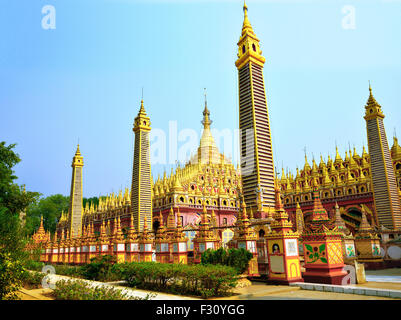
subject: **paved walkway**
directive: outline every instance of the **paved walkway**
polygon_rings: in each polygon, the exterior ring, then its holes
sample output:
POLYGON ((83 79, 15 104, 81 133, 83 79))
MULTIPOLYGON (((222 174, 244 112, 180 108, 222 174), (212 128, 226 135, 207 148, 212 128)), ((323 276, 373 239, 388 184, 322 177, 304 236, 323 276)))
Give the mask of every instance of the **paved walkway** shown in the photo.
POLYGON ((357 294, 349 294, 342 292, 333 292, 325 291, 325 292, 313 290, 304 290, 299 286, 269 285, 259 282, 253 282, 252 286, 234 290, 239 294, 231 297, 212 299, 215 300, 393 300, 395 299, 388 297, 373 296, 357 294))

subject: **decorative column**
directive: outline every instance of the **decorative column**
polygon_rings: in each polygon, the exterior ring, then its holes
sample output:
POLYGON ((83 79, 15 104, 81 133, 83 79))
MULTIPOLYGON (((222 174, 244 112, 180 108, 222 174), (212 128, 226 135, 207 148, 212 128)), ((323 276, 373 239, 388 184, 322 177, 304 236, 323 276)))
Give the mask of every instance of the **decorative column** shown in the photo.
POLYGON ((57 236, 57 232, 55 232, 54 237, 54 239, 52 243, 52 254, 50 262, 53 264, 58 263, 58 245, 57 236))
POLYGON ((355 243, 358 256, 357 261, 361 263, 366 263, 367 267, 374 268, 379 268, 383 264, 383 260, 380 253, 380 239, 377 234, 376 234, 367 220, 365 208, 362 208, 362 220, 359 227, 358 231, 355 236, 355 243))
POLYGON ((59 257, 58 262, 61 263, 65 263, 65 240, 64 229, 62 229, 61 238, 59 244, 59 257))
POLYGON ((305 268, 306 270, 303 276, 305 282, 332 284, 341 284, 344 276, 348 273, 343 271, 344 263, 342 249, 342 241, 341 234, 336 227, 330 226, 327 212, 322 205, 316 180, 314 178, 313 183, 313 196, 314 204, 311 221, 302 236, 304 248, 305 268))
POLYGON ((167 234, 166 229, 163 223, 163 219, 161 211, 160 210, 159 221, 160 225, 157 231, 155 239, 156 253, 156 261, 160 263, 170 263, 170 239, 169 239, 167 234))
POLYGON ((73 240, 74 254, 74 264, 78 265, 81 264, 81 259, 80 261, 81 255, 81 237, 77 235, 73 240))
POLYGON ((113 249, 113 253, 116 257, 117 263, 121 263, 125 262, 125 241, 121 228, 120 222, 120 218, 118 215, 117 222, 117 226, 115 226, 116 230, 116 234, 113 240, 113 244, 114 248, 113 249))
POLYGON ((126 261, 129 262, 139 262, 139 250, 138 235, 135 229, 133 222, 133 215, 131 212, 130 227, 128 233, 128 235, 126 241, 126 250, 127 256, 126 261))
POLYGON ((177 228, 176 228, 172 242, 171 241, 172 245, 173 251, 172 249, 173 257, 173 263, 178 264, 187 264, 188 262, 188 256, 187 243, 188 239, 185 235, 181 224, 181 219, 177 219, 177 228))
POLYGON ((65 246, 65 261, 63 261, 67 264, 70 264, 71 262, 70 245, 71 245, 70 234, 68 231, 66 235, 65 246))
POLYGON ((267 241, 269 268, 268 282, 272 283, 287 284, 294 282, 303 282, 300 265, 299 250, 298 252, 299 245, 298 243, 299 233, 292 231, 293 224, 288 220, 288 216, 281 201, 280 190, 278 183, 276 183, 275 195, 276 201, 276 210, 274 216, 273 216, 275 220, 270 225, 272 231, 265 236, 267 241))
POLYGON ((50 263, 51 259, 52 251, 52 245, 50 231, 47 234, 47 239, 45 247, 46 249, 46 254, 45 261, 46 263, 50 263))
POLYGON ((205 201, 203 201, 203 211, 201 215, 201 220, 199 228, 197 234, 193 240, 194 246, 194 263, 201 263, 201 257, 202 253, 208 249, 217 250, 219 247, 219 241, 216 236, 210 228, 207 216, 207 212, 205 204, 205 201))
POLYGON ((147 217, 145 215, 144 220, 144 224, 143 231, 139 237, 139 250, 140 262, 150 262, 152 261, 153 249, 153 240, 150 233, 148 231, 147 221, 147 217))
POLYGON ((88 256, 89 256, 88 236, 88 227, 84 227, 84 231, 81 238, 81 259, 80 259, 82 264, 85 264, 89 262, 88 256))
POLYGON ((110 251, 109 244, 110 246, 109 238, 106 232, 105 222, 106 221, 102 220, 102 224, 100 230, 100 236, 98 240, 99 254, 101 256, 109 254, 109 249, 110 251))
POLYGON ((246 210, 246 206, 244 198, 242 200, 242 209, 241 216, 236 220, 237 231, 234 236, 233 240, 234 239, 236 243, 236 247, 239 249, 242 248, 252 253, 253 257, 249 262, 249 264, 247 272, 248 276, 252 277, 256 277, 260 276, 258 269, 257 252, 256 243, 257 237, 253 230, 250 227, 250 222, 247 215, 246 210))
POLYGON ((89 250, 88 259, 88 263, 90 263, 91 259, 96 257, 98 255, 98 251, 96 237, 95 238, 93 223, 91 224, 89 224, 89 233, 88 240, 89 250))
POLYGON ((176 220, 174 211, 173 207, 170 207, 170 211, 168 215, 167 220, 166 238, 168 239, 169 243, 168 247, 169 251, 169 263, 173 263, 172 247, 171 242, 173 240, 176 223, 176 220))

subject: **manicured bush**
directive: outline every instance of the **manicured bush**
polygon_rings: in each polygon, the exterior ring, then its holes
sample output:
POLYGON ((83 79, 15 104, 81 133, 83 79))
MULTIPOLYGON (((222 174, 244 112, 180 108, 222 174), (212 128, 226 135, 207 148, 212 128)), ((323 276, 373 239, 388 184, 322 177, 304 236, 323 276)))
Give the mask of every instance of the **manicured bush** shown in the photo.
POLYGON ((53 292, 54 297, 58 300, 144 300, 149 298, 130 297, 119 289, 112 288, 108 287, 99 286, 93 287, 81 280, 61 280, 56 283, 56 287, 53 292))
POLYGON ((39 261, 33 260, 27 260, 24 265, 24 268, 28 270, 35 271, 41 271, 42 269, 45 265, 44 263, 39 261))
POLYGON ((139 263, 127 263, 119 265, 119 270, 122 278, 126 281, 129 286, 145 289, 167 292, 177 294, 184 294, 200 296, 204 298, 215 296, 224 296, 229 295, 231 291, 236 285, 238 280, 236 269, 227 266, 215 265, 193 265, 171 264, 163 264, 152 262, 141 262, 139 263))
POLYGON ((249 265, 249 261, 251 260, 253 256, 251 252, 242 248, 238 249, 234 248, 228 249, 228 250, 224 248, 220 248, 216 250, 209 249, 202 253, 201 258, 201 263, 205 265, 211 264, 216 265, 224 265, 233 267, 240 274, 244 273, 247 269, 249 265))
POLYGON ((102 256, 97 256, 91 259, 89 264, 83 265, 81 268, 83 277, 86 279, 98 281, 114 281, 118 280, 118 274, 116 268, 113 273, 112 269, 114 264, 116 264, 116 257, 109 255, 104 255, 102 256))

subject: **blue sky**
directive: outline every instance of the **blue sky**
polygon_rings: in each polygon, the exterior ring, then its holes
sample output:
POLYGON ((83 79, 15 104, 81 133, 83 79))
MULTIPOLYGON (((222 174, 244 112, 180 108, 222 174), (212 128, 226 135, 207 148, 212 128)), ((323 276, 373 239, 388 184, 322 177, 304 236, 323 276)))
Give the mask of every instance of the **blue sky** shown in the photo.
MULTIPOLYGON (((0 140, 17 144, 16 150, 23 160, 15 169, 19 184, 27 184, 27 189, 48 195, 58 193, 69 195, 71 175, 71 162, 78 140, 84 159, 84 196, 88 197, 111 192, 131 184, 133 143, 132 123, 139 109, 143 87, 145 106, 154 128, 168 132, 169 121, 177 121, 178 131, 188 128, 195 129, 200 135, 203 104, 203 88, 207 87, 208 103, 214 128, 234 130, 238 127, 237 71, 234 64, 243 20, 242 1, 224 1, 44 0, 2 0, 0 4, 0 99, 1 113, 0 140), (56 10, 56 29, 44 30, 41 24, 44 5, 53 5, 56 10)), ((364 106, 368 97, 368 79, 372 84, 374 95, 383 108, 388 139, 391 147, 394 127, 401 133, 401 1, 328 1, 298 0, 276 1, 248 0, 249 17, 266 59, 264 73, 272 133, 275 164, 295 171, 297 166, 304 166, 304 146, 311 161, 312 153, 318 162, 321 152, 326 160, 328 153, 334 155, 336 142, 343 157, 348 145, 356 146, 359 153, 366 142, 364 106), (355 29, 344 29, 342 23, 346 14, 341 11, 347 5, 355 9, 355 29)), ((153 176, 170 169, 171 163, 152 165, 153 176)))

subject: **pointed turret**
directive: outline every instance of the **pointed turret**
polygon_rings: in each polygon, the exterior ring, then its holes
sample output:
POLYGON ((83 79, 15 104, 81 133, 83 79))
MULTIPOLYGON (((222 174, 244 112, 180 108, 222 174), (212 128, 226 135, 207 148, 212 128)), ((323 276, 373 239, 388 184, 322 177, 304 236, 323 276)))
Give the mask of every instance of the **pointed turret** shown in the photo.
POLYGON ((305 223, 304 222, 304 216, 301 208, 298 202, 297 201, 296 208, 296 231, 300 234, 302 234, 304 230, 305 223))
POLYGON ((335 165, 339 165, 342 164, 342 159, 339 153, 338 148, 336 145, 336 155, 334 163, 335 165))
POLYGON ((334 220, 333 223, 336 228, 337 226, 338 231, 344 234, 344 235, 348 235, 350 232, 341 216, 340 209, 337 202, 336 201, 335 208, 334 220))
POLYGON ((369 84, 369 97, 367 102, 365 106, 365 120, 367 121, 371 119, 376 119, 374 118, 378 117, 382 119, 385 117, 380 106, 374 97, 372 93, 372 89, 370 83, 369 84))
POLYGON ((391 154, 393 161, 397 161, 401 160, 401 147, 398 143, 398 141, 397 137, 394 136, 393 141, 393 145, 391 149, 391 154))
POLYGON ((205 93, 205 105, 203 113, 203 118, 202 122, 203 128, 202 136, 200 140, 200 144, 198 148, 197 154, 195 159, 192 159, 193 162, 215 164, 219 163, 220 155, 214 139, 210 129, 212 122, 210 119, 210 112, 207 106, 206 91, 205 93))
POLYGON ((358 233, 371 233, 373 232, 373 228, 372 227, 368 221, 366 216, 366 212, 363 206, 362 208, 362 213, 361 222, 358 229, 358 233))

